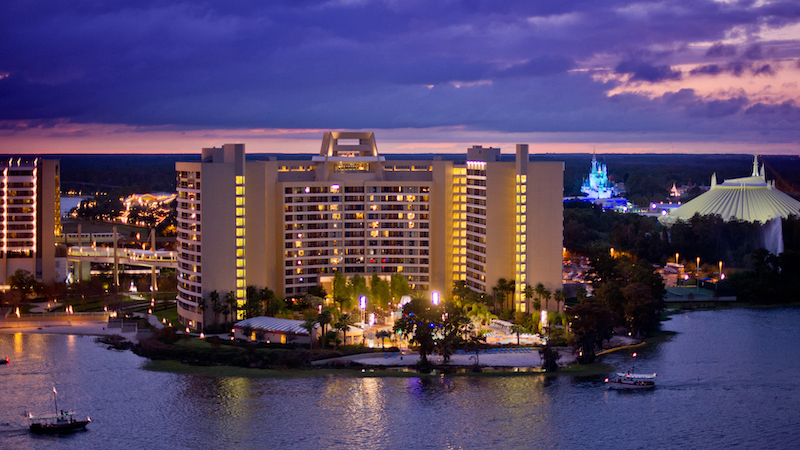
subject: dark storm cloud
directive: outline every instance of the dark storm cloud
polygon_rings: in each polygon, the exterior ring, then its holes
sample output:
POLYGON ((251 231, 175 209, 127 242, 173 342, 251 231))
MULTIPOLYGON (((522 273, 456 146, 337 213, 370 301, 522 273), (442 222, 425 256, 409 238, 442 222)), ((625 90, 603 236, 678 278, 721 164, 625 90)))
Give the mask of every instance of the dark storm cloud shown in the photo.
POLYGON ((700 66, 690 71, 690 75, 718 75, 726 72, 726 69, 722 68, 719 64, 711 64, 709 65, 700 66))
MULTIPOLYGON (((762 6, 706 0, 677 0, 670 3, 621 0, 528 1, 336 0, 211 1, 199 3, 176 1, 84 1, 4 0, 0 5, 0 120, 61 120, 181 128, 373 128, 463 126, 474 129, 509 131, 667 131, 691 128, 707 134, 720 131, 735 118, 759 126, 756 115, 776 113, 756 108, 745 113, 740 103, 689 96, 690 107, 667 97, 653 99, 633 94, 607 96, 620 82, 592 76, 605 70, 629 74, 629 82, 653 85, 682 78, 675 61, 687 57, 690 42, 717 42, 698 58, 714 58, 689 74, 711 76, 726 72, 739 76, 774 74, 777 66, 762 59, 770 55, 768 46, 749 41, 740 46, 720 43, 734 30, 750 34, 766 26, 788 25, 800 21, 800 7, 793 2, 775 2, 762 6)), ((783 57, 800 57, 800 45, 793 43, 783 57)))
POLYGON ((711 64, 696 67, 690 71, 690 75, 705 75, 716 76, 722 74, 727 73, 740 77, 746 73, 756 76, 771 76, 776 74, 775 68, 770 64, 752 63, 740 61, 735 61, 723 66, 716 64, 711 64))
POLYGON ((736 55, 736 47, 732 45, 725 45, 721 43, 716 43, 710 47, 705 54, 705 56, 710 57, 731 57, 736 55))
POLYGON ((761 45, 756 44, 751 46, 745 50, 742 56, 746 59, 751 60, 760 60, 764 58, 762 47, 761 45))
POLYGON ((675 70, 667 65, 661 65, 657 66, 646 62, 634 60, 627 60, 619 63, 615 68, 615 72, 619 74, 632 74, 631 81, 644 81, 652 83, 668 80, 679 80, 682 76, 680 70, 675 70))

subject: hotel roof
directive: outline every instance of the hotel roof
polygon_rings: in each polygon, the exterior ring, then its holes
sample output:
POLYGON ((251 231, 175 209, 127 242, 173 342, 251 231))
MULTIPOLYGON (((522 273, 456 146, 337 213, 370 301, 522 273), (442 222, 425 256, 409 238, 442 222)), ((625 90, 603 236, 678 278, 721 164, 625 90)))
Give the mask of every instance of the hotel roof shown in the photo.
POLYGON ((235 328, 242 328, 249 327, 255 330, 261 330, 275 332, 299 334, 304 335, 309 335, 308 331, 304 328, 302 326, 304 322, 299 320, 283 319, 281 318, 262 316, 247 319, 239 322, 234 325, 235 328))

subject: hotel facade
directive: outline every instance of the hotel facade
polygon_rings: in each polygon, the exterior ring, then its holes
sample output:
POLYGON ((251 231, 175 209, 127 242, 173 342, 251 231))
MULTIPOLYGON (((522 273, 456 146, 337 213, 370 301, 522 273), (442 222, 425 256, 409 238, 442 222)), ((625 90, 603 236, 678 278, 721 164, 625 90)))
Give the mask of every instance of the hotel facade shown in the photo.
POLYGON ((35 276, 36 280, 48 284, 65 279, 68 270, 65 257, 56 258, 56 238, 61 235, 60 208, 60 161, 35 158, 12 158, 0 162, 0 171, 2 171, 0 207, 0 270, 1 284, 6 286, 8 278, 18 270, 24 270, 35 276))
POLYGON ((463 160, 442 159, 388 160, 379 154, 373 133, 325 132, 319 154, 305 160, 246 161, 244 144, 226 144, 220 148, 203 149, 201 162, 176 162, 178 199, 178 311, 182 325, 200 329, 213 318, 207 301, 214 290, 222 297, 233 291, 238 304, 244 305, 246 285, 266 286, 284 297, 302 296, 311 286, 322 285, 328 290, 336 270, 348 277, 403 274, 413 289, 447 292, 461 279, 474 291, 490 293, 500 277, 514 281, 513 307, 520 311, 531 311, 530 300, 524 297, 525 286, 541 283, 550 290, 561 289, 563 162, 529 162, 527 145, 517 145, 514 161, 502 161, 500 148, 469 147, 463 160))

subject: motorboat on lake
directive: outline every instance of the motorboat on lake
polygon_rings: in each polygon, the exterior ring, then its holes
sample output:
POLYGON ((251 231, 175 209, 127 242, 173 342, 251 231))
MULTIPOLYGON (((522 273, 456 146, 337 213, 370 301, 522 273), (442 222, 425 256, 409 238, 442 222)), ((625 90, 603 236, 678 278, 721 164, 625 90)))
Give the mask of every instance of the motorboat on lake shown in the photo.
POLYGON ((28 416, 30 427, 30 431, 39 434, 54 434, 67 433, 86 429, 87 424, 91 422, 91 418, 87 417, 83 420, 75 418, 75 412, 62 411, 58 414, 41 416, 34 416, 30 414, 28 416))
POLYGON ((54 385, 53 390, 55 411, 56 413, 52 415, 34 416, 29 413, 28 416, 30 431, 39 434, 59 434, 72 432, 86 429, 86 427, 92 420, 88 417, 84 420, 74 418, 76 412, 60 410, 58 409, 57 392, 54 385))
MULTIPOLYGON (((606 384, 609 389, 623 389, 636 390, 653 389, 655 386, 655 381, 656 373, 651 374, 640 374, 634 373, 635 365, 633 365, 630 371, 623 373, 616 373, 616 376, 604 379, 606 384)), ((634 352, 631 358, 636 358, 638 353, 634 352)))
POLYGON ((651 389, 655 387, 655 380, 656 374, 636 374, 628 372, 626 373, 616 373, 616 377, 610 377, 605 379, 608 389, 651 389))

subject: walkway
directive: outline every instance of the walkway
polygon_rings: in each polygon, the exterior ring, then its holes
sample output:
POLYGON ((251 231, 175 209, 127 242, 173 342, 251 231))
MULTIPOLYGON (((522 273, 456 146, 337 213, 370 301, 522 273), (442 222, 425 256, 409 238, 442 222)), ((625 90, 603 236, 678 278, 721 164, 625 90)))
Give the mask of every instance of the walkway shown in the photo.
MULTIPOLYGON (((175 251, 153 250, 146 250, 126 248, 117 248, 118 264, 134 265, 154 267, 178 268, 177 255, 175 251)), ((114 263, 114 249, 110 247, 80 247, 74 246, 69 248, 67 257, 71 261, 81 261, 110 264, 114 263)))

